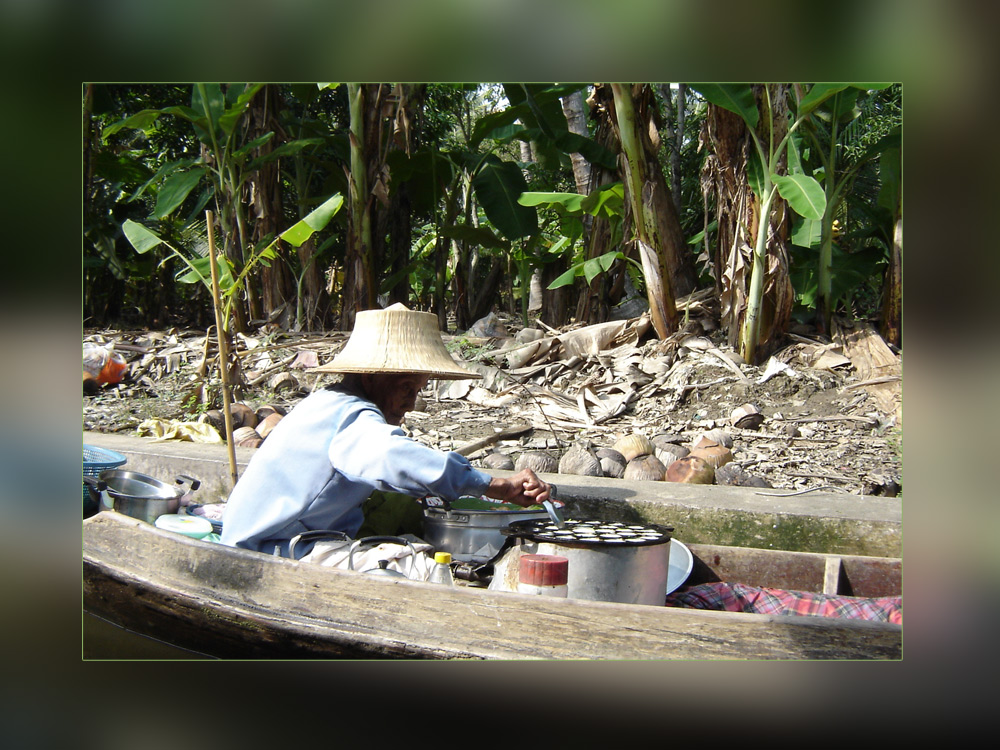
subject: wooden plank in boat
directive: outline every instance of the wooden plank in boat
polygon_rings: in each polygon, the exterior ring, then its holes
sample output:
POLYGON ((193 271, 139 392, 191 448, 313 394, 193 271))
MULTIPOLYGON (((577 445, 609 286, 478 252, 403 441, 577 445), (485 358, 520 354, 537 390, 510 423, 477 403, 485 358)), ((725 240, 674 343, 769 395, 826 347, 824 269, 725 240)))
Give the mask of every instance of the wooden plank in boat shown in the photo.
POLYGON ((694 565, 688 584, 716 581, 740 582, 756 586, 874 598, 901 595, 901 560, 896 558, 838 555, 697 544, 687 544, 694 557, 694 565), (826 585, 827 565, 830 560, 840 561, 835 590, 826 585))

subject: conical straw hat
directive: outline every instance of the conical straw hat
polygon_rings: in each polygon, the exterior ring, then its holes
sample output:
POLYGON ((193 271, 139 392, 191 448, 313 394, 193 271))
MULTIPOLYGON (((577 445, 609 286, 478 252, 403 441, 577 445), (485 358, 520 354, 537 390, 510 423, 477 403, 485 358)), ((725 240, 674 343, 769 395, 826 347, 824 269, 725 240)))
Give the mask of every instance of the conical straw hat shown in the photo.
POLYGON ((347 343, 338 355, 328 364, 311 369, 316 372, 351 373, 421 373, 437 379, 470 379, 482 376, 459 365, 448 352, 439 333, 437 315, 430 313, 410 310, 399 302, 385 309, 357 312, 354 328, 347 343))

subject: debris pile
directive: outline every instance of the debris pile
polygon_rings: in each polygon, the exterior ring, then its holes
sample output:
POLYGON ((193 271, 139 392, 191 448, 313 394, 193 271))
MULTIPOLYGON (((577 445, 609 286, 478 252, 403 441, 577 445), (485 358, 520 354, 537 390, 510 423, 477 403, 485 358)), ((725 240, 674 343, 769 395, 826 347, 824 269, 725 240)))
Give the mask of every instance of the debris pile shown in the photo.
MULTIPOLYGON (((492 314, 463 334, 444 336, 451 353, 484 376, 479 380, 432 381, 403 425, 413 438, 442 450, 457 450, 485 468, 514 470, 526 466, 548 473, 726 484, 804 491, 821 487, 867 495, 897 495, 901 490, 901 360, 869 326, 839 324, 832 341, 790 333, 790 343, 759 367, 743 362, 707 318, 691 318, 682 330, 663 341, 653 337, 648 315, 593 325, 552 329, 540 323, 521 328, 516 321, 492 314)), ((111 346, 129 361, 124 382, 105 386, 84 401, 84 430, 134 433, 149 419, 211 425, 223 435, 217 340, 203 331, 172 330, 161 332, 93 331, 84 339, 94 345, 111 346)), ((337 377, 309 371, 332 358, 347 341, 347 333, 293 334, 278 331, 256 336, 236 335, 231 343, 230 382, 234 384, 234 441, 258 446, 279 419, 308 393, 337 377)))

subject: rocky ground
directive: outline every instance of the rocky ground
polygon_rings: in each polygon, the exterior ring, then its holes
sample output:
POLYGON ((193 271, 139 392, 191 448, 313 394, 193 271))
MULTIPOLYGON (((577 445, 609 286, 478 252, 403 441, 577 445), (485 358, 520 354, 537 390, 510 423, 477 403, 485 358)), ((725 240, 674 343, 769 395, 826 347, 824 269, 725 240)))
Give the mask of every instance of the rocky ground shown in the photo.
MULTIPOLYGON (((712 328, 690 321, 684 331, 664 341, 656 340, 642 317, 593 327, 571 327, 557 332, 537 324, 524 332, 514 320, 493 318, 463 334, 444 337, 450 350, 484 375, 479 381, 433 381, 404 425, 414 438, 444 450, 464 450, 477 465, 493 452, 508 454, 514 462, 525 452, 543 450, 558 459, 582 439, 594 448, 611 447, 620 437, 636 433, 689 447, 706 431, 717 441, 731 440, 732 465, 719 472, 715 482, 769 486, 780 492, 831 491, 902 497, 902 442, 899 359, 869 329, 846 329, 838 342, 797 334, 763 366, 744 364, 712 328), (764 417, 754 428, 734 424, 733 411, 749 403, 764 417), (468 446, 513 425, 523 428, 521 434, 474 451, 468 446), (873 366, 870 343, 874 342, 883 358, 873 366)), ((129 366, 126 380, 83 397, 83 430, 152 435, 170 430, 190 440, 183 427, 211 421, 221 402, 216 344, 204 331, 170 329, 166 331, 85 331, 84 342, 113 345, 129 366)), ((255 411, 267 405, 286 411, 333 376, 310 373, 308 368, 329 360, 346 342, 346 334, 298 334, 262 331, 251 337, 237 336, 232 343, 239 365, 237 398, 255 411)))

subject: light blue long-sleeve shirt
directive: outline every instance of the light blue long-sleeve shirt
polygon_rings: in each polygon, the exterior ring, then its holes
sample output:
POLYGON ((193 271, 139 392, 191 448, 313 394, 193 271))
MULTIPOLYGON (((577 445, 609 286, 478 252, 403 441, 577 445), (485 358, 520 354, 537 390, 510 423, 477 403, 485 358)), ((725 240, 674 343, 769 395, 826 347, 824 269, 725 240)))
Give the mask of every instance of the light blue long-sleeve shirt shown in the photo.
MULTIPOLYGON (((221 542, 228 545, 270 553, 277 547, 286 555, 289 541, 295 536, 309 530, 334 529, 354 537, 363 522, 361 505, 375 489, 420 497, 432 495, 448 499, 484 494, 492 478, 473 467, 465 457, 453 452, 443 453, 408 438, 400 427, 389 425, 376 405, 361 396, 333 387, 313 392, 282 419, 256 452, 230 495, 224 512, 221 542)), ((310 550, 311 544, 296 546, 296 558, 310 550)))

